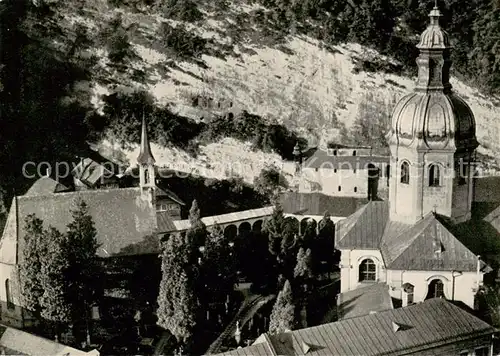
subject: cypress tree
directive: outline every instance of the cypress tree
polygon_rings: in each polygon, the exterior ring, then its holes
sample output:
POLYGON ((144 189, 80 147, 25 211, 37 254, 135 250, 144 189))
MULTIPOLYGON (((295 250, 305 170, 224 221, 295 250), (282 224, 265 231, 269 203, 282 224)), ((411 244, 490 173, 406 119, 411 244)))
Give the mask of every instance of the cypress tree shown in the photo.
POLYGON ((279 293, 273 308, 270 319, 269 329, 269 333, 273 334, 282 333, 291 330, 293 330, 296 324, 295 317, 295 306, 293 302, 293 296, 290 281, 286 280, 282 290, 279 293))

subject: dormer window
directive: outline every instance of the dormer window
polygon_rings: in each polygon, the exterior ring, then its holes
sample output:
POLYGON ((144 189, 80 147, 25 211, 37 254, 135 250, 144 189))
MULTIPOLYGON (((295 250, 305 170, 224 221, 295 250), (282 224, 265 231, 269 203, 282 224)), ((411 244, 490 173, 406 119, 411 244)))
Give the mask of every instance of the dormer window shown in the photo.
POLYGON ((440 170, 438 165, 437 164, 433 164, 429 166, 429 186, 432 187, 436 187, 440 186, 440 170))
POLYGON ((401 165, 401 183, 405 184, 409 184, 410 178, 410 170, 409 163, 405 161, 401 165))

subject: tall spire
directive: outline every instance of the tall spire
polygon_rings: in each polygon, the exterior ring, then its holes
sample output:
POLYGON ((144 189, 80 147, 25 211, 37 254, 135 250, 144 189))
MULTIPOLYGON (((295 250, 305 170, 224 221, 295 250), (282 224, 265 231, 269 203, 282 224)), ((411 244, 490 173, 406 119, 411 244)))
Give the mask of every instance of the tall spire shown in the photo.
POLYGON ((148 139, 147 132, 145 117, 144 113, 143 112, 142 125, 141 141, 140 148, 140 152, 137 161, 140 165, 151 165, 155 164, 155 160, 152 154, 150 144, 148 139))
POLYGON ((437 5, 437 1, 435 1, 435 5, 429 14, 430 22, 426 29, 420 36, 420 41, 417 46, 421 53, 417 59, 417 63, 419 68, 418 75, 418 79, 415 91, 426 92, 436 91, 447 92, 451 91, 451 86, 449 82, 449 74, 451 65, 450 52, 451 48, 448 35, 440 26, 439 20, 442 15, 437 5))

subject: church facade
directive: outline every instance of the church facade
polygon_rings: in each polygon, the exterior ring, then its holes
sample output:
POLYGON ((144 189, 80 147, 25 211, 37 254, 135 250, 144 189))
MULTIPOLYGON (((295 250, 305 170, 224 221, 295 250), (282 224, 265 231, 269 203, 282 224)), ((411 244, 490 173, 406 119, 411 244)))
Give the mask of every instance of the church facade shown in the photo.
POLYGON ((336 244, 341 253, 341 293, 372 283, 383 282, 389 284, 391 296, 402 301, 403 305, 415 303, 434 297, 441 297, 462 302, 473 308, 476 294, 489 267, 476 256, 446 228, 443 222, 461 223, 470 219, 473 196, 473 157, 478 144, 476 139, 474 115, 468 105, 452 91, 450 83, 450 42, 447 34, 439 25, 440 11, 435 6, 430 15, 430 23, 421 36, 417 46, 420 52, 417 59, 418 77, 414 91, 401 99, 394 109, 390 131, 387 136, 391 153, 391 175, 389 179, 389 201, 373 201, 337 225, 336 244))

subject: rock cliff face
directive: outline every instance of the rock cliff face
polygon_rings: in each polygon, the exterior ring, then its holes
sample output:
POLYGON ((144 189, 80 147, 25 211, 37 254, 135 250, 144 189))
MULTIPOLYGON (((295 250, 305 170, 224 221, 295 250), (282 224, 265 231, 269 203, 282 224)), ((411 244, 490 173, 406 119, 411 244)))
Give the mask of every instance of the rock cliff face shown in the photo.
MULTIPOLYGON (((280 123, 312 142, 324 145, 329 141, 338 139, 342 126, 348 130, 358 118, 384 122, 389 116, 395 102, 415 87, 413 79, 383 72, 359 70, 361 63, 383 63, 397 68, 398 63, 370 49, 352 43, 327 47, 320 41, 291 32, 285 36, 271 27, 272 21, 267 18, 268 9, 249 1, 204 1, 190 2, 170 1, 174 6, 168 11, 151 1, 73 0, 60 1, 36 0, 30 6, 29 14, 23 23, 23 30, 30 37, 55 52, 61 61, 75 64, 86 71, 86 76, 67 85, 63 103, 77 103, 91 111, 102 112, 103 104, 102 96, 119 92, 128 93, 138 90, 150 92, 157 106, 168 106, 172 112, 197 120, 208 120, 216 115, 237 114, 243 110, 259 115, 267 121, 280 123)), ((496 98, 484 96, 468 85, 454 78, 451 82, 456 90, 470 105, 476 117, 478 138, 481 144, 480 152, 493 156, 500 151, 500 104, 496 98)), ((241 157, 227 154, 240 148, 242 143, 225 141, 203 148, 201 158, 190 158, 181 151, 158 146, 159 165, 171 165, 181 161, 191 169, 210 166, 219 163, 221 158, 238 161, 241 157)), ((251 167, 244 177, 250 179, 259 173, 251 167)), ((250 158, 249 166, 260 168, 262 164, 250 158)), ((133 150, 124 150, 131 159, 133 150)), ((262 160, 261 155, 255 155, 255 159, 262 160)))

